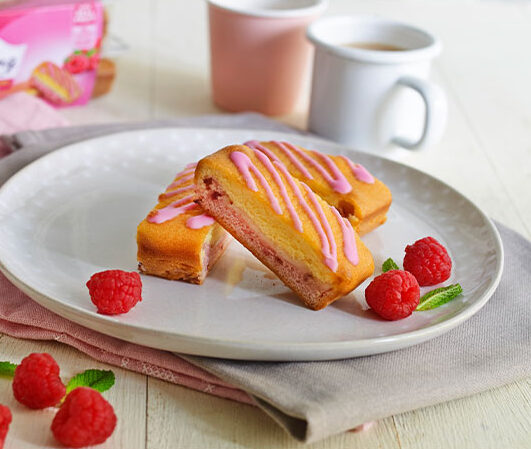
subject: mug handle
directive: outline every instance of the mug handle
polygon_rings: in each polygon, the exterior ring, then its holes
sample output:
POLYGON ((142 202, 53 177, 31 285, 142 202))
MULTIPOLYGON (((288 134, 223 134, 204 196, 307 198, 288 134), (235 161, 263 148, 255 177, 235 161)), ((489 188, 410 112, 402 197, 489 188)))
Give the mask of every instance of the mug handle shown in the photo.
POLYGON ((390 141, 397 145, 410 150, 416 150, 421 149, 429 143, 437 141, 441 136, 446 123, 447 111, 447 102, 445 93, 439 86, 430 82, 411 76, 403 76, 397 82, 397 84, 410 88, 418 92, 424 101, 425 105, 425 117, 423 131, 421 137, 416 141, 412 141, 403 137, 395 137, 390 141))

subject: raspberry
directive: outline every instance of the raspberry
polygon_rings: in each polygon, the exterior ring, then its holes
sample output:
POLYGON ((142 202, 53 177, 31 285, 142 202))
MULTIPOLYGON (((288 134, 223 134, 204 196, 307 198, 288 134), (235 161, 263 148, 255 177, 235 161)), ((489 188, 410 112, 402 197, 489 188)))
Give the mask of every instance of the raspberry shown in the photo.
POLYGON ((10 410, 7 406, 0 404, 0 449, 3 449, 4 442, 9 428, 9 426, 12 420, 12 416, 10 410))
POLYGON ((412 245, 408 245, 405 250, 406 254, 403 261, 403 268, 413 274, 417 280, 420 286, 426 286, 438 284, 448 279, 451 273, 452 262, 445 248, 437 240, 432 237, 426 237, 417 241, 412 245))
POLYGON ((89 57, 89 67, 88 65, 89 70, 97 70, 99 64, 100 58, 98 53, 96 52, 89 57))
POLYGON ((86 284, 88 288, 92 302, 96 305, 99 313, 109 315, 125 313, 135 306, 138 302, 142 300, 141 296, 142 284, 139 274, 135 272, 127 272, 120 270, 108 270, 94 274, 86 284))
POLYGON ((67 71, 72 74, 77 74, 85 71, 89 68, 90 62, 86 55, 82 54, 74 54, 69 56, 65 62, 63 68, 67 71))
POLYGON ((61 401, 65 394, 66 390, 59 376, 59 367, 55 360, 47 353, 32 353, 23 359, 21 363, 16 367, 12 385, 14 396, 19 402, 33 409, 40 409, 56 405, 61 401))
POLYGON ((80 447, 99 444, 103 443, 113 432, 116 425, 117 419, 112 406, 108 403, 98 391, 88 387, 78 387, 68 394, 64 402, 54 418, 51 427, 52 433, 59 442, 68 447, 80 447))
POLYGON ((365 296, 367 304, 379 315, 388 320, 396 320, 404 318, 412 314, 418 305, 420 297, 420 288, 416 279, 411 273, 400 270, 391 270, 376 277, 365 290, 365 296))

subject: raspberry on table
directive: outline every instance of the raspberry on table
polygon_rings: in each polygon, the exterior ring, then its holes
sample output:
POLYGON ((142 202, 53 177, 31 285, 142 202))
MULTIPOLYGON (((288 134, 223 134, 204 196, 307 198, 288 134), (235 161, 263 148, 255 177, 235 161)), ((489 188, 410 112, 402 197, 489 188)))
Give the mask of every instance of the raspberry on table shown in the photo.
POLYGON ((412 245, 408 245, 405 250, 406 253, 403 262, 404 270, 408 271, 414 275, 420 286, 428 286, 440 283, 448 279, 451 273, 452 262, 445 247, 432 237, 427 237, 418 240, 412 245))
POLYGON ((12 415, 10 410, 7 406, 0 404, 0 449, 3 449, 3 447, 8 430, 10 424, 12 420, 12 415))
POLYGON ((23 359, 15 370, 12 386, 15 399, 26 406, 33 409, 40 409, 53 406, 59 403, 66 393, 66 389, 59 376, 59 366, 50 354, 44 353, 32 353, 23 359))
POLYGON ((117 419, 112 406, 108 403, 98 391, 88 387, 78 387, 68 394, 61 407, 52 421, 51 429, 54 436, 59 442, 66 446, 75 448, 104 443, 113 432, 117 423, 117 419))
POLYGON ((411 315, 418 305, 420 298, 420 288, 418 283, 414 276, 409 272, 401 270, 390 270, 376 277, 365 290, 365 296, 367 304, 379 315, 388 320, 398 320, 411 315))
POLYGON ((142 299, 141 295, 142 287, 141 279, 138 273, 134 272, 127 272, 120 270, 109 270, 93 274, 87 284, 92 302, 96 305, 99 313, 109 315, 119 314, 128 312, 132 308, 142 299))

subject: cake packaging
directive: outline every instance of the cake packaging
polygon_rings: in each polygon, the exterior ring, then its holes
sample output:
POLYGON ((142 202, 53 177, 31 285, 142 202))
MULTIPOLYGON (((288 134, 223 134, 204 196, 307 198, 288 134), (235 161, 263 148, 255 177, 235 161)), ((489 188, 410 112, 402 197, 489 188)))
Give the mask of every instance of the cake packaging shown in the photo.
POLYGON ((56 107, 78 105, 84 104, 91 98, 96 81, 104 23, 104 13, 101 1, 60 0, 10 0, 0 2, 0 99, 14 92, 24 91, 42 98, 56 107))

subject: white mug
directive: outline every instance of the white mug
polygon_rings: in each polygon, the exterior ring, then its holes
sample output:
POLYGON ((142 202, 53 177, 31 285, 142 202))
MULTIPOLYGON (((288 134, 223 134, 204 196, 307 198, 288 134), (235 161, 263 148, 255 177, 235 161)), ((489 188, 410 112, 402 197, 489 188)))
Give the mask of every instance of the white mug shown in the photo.
POLYGON ((307 37, 316 47, 314 62, 308 129, 321 136, 358 148, 363 151, 376 152, 392 148, 396 145, 412 150, 426 147, 439 140, 445 127, 447 111, 446 97, 441 88, 427 80, 432 59, 441 52, 441 42, 431 34, 412 26, 398 22, 373 16, 324 17, 311 24, 307 31, 307 37))

